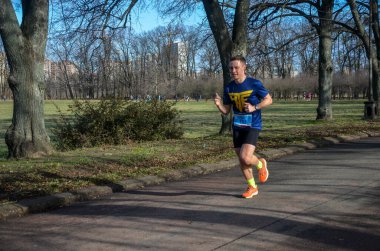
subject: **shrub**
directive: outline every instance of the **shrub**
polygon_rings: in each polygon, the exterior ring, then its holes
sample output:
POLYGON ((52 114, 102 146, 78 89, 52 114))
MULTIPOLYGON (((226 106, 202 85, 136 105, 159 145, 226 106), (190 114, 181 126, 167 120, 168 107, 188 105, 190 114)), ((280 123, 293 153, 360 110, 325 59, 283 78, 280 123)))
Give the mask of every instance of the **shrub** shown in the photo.
POLYGON ((183 130, 178 119, 180 113, 171 107, 175 104, 172 102, 162 102, 154 101, 150 103, 138 102, 130 104, 124 112, 123 117, 128 118, 126 125, 126 132, 129 138, 133 140, 156 140, 172 138, 180 138, 183 134, 183 130))
POLYGON ((175 103, 171 102, 161 102, 155 101, 148 103, 144 101, 135 102, 118 99, 102 100, 98 102, 84 101, 75 101, 70 107, 71 116, 64 116, 59 110, 60 116, 60 120, 56 123, 56 127, 53 131, 59 149, 73 149, 81 147, 87 147, 98 146, 104 144, 122 144, 129 140, 144 141, 165 139, 180 138, 183 134, 182 124, 179 118, 179 112, 173 107, 175 103))

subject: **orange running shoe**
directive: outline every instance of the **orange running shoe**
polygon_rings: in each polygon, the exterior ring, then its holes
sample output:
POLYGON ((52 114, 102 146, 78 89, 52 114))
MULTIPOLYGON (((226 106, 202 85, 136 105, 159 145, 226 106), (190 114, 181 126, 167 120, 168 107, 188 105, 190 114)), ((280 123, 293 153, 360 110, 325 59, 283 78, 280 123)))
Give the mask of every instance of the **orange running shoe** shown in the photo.
POLYGON ((259 161, 261 161, 262 165, 262 168, 258 169, 259 180, 261 183, 265 183, 267 180, 269 176, 269 172, 267 168, 267 163, 265 159, 264 158, 260 158, 259 161))
POLYGON ((242 195, 242 197, 248 199, 248 198, 252 198, 254 196, 258 194, 258 190, 257 186, 256 188, 252 187, 254 186, 248 185, 247 189, 242 195))

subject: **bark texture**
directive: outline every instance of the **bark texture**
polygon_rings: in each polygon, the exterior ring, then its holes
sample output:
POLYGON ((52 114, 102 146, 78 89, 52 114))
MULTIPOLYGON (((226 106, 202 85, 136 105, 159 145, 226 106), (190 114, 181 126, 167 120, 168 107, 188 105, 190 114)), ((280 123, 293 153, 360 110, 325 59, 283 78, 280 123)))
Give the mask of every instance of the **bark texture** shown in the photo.
POLYGON ((321 5, 318 10, 319 22, 317 29, 319 40, 319 76, 318 80, 319 90, 319 99, 317 111, 317 120, 328 120, 332 119, 332 108, 331 104, 332 90, 332 76, 333 71, 332 62, 332 28, 333 30, 332 13, 334 4, 334 0, 325 0, 321 1, 321 5))
POLYGON ((16 158, 35 157, 51 153, 51 147, 49 138, 46 132, 44 120, 44 66, 45 52, 48 29, 48 20, 49 0, 22 0, 22 7, 23 14, 21 26, 19 25, 12 4, 10 0, 0 0, 1 5, 0 10, 0 34, 3 41, 5 51, 10 69, 10 74, 8 80, 9 85, 12 91, 14 104, 12 123, 8 129, 5 136, 5 140, 8 147, 8 158, 16 158))

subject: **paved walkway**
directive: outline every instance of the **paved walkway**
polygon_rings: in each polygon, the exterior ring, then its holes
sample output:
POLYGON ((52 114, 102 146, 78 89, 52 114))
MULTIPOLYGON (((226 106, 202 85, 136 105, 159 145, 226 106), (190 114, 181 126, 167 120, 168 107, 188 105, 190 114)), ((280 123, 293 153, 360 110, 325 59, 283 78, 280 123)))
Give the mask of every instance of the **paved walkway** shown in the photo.
POLYGON ((245 199, 239 198, 245 187, 241 172, 236 169, 189 179, 122 193, 118 193, 101 200, 81 203, 48 212, 0 222, 0 250, 193 250, 361 250, 379 250, 380 244, 380 138, 365 138, 352 143, 344 143, 280 158, 269 163, 270 175, 268 183, 259 186, 259 195, 253 199, 245 199))

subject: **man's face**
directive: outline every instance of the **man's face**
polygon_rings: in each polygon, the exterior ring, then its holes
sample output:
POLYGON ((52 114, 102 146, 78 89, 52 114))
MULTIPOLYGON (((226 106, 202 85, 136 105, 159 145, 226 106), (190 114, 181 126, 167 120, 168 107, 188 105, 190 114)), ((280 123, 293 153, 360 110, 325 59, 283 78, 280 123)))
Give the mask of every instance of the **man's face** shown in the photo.
POLYGON ((241 81, 245 79, 245 75, 246 65, 242 62, 238 60, 235 60, 230 62, 230 71, 231 77, 235 80, 241 80, 241 81))

